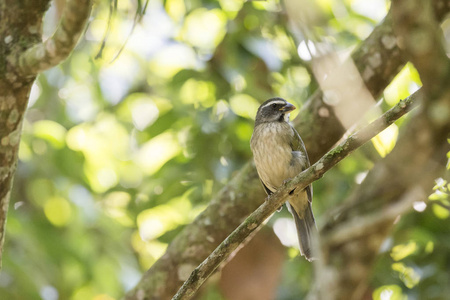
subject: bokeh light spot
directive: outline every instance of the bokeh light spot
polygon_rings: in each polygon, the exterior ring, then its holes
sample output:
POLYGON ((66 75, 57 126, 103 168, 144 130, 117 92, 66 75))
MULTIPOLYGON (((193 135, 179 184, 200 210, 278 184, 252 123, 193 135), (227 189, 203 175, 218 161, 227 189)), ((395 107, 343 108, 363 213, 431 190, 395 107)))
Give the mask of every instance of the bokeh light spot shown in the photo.
POLYGON ((44 209, 45 214, 48 220, 54 225, 60 227, 67 225, 70 221, 72 216, 72 209, 69 202, 65 199, 60 197, 53 197, 48 200, 45 204, 44 209))

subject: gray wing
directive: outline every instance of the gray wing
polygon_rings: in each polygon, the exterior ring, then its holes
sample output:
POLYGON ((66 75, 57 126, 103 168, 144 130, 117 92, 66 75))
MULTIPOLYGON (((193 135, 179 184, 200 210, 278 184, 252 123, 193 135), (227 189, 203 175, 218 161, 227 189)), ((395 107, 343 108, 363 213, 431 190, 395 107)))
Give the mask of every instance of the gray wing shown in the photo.
MULTIPOLYGON (((272 194, 274 193, 265 185, 265 184, 261 179, 260 177, 260 181, 263 186, 265 191, 268 196, 270 196, 272 194)), ((282 204, 277 210, 279 212, 280 212, 283 206, 282 204)))
MULTIPOLYGON (((294 136, 291 142, 291 147, 293 151, 298 151, 304 154, 306 162, 304 167, 301 169, 304 170, 310 167, 310 161, 303 141, 297 131, 291 126, 292 129, 294 133, 294 136)), ((312 193, 313 193, 312 189, 312 185, 308 185, 305 189, 308 197, 308 200, 311 204, 312 200, 312 193)))

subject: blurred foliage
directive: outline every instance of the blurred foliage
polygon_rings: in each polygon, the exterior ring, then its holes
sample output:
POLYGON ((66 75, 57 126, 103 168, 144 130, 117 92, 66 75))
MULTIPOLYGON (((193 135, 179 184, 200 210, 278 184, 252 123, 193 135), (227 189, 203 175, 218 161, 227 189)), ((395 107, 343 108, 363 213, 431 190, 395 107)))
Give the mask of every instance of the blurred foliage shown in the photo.
MULTIPOLYGON (((61 65, 41 75, 32 89, 20 147, 20 159, 9 212, 3 270, 0 274, 0 299, 91 299, 102 300, 117 299, 136 284, 142 273, 158 259, 174 236, 203 210, 211 198, 251 157, 249 146, 254 116, 259 103, 275 95, 280 95, 300 107, 317 87, 311 71, 306 43, 290 24, 280 1, 197 0, 95 1, 92 19, 84 37, 69 59, 61 65), (94 58, 102 47, 100 60, 94 58)), ((403 217, 381 250, 380 257, 373 271, 374 299, 441 299, 450 294, 450 227, 447 196, 448 186, 440 181, 430 201, 441 201, 442 205, 419 202, 415 212, 403 217)), ((354 0, 315 1, 322 14, 320 26, 311 26, 310 30, 340 51, 349 51, 366 37, 387 12, 389 2, 354 0)), ((360 149, 314 184, 314 208, 320 224, 322 213, 345 199, 352 186, 361 182, 375 162, 360 149)), ((289 250, 277 299, 296 299, 306 294, 312 283, 312 266, 297 256, 296 235, 275 230, 289 250)), ((387 89, 381 106, 384 111, 417 89, 421 83, 413 66, 407 65, 387 89)), ((403 124, 401 120, 372 141, 380 156, 384 156, 392 149, 403 124)), ((45 35, 50 35, 57 21, 58 10, 53 6, 46 15, 45 35)), ((284 209, 272 218, 268 225, 276 227, 278 221, 286 222, 291 231, 294 225, 284 209)), ((209 299, 220 299, 220 293, 211 286, 205 296, 209 299)))

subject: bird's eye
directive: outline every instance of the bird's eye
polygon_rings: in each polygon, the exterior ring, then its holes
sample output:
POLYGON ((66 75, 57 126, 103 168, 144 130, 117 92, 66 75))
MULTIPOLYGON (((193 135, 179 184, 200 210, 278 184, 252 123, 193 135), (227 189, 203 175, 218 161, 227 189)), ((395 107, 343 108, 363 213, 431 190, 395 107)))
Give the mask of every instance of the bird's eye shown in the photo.
POLYGON ((274 108, 278 105, 275 103, 271 105, 273 108, 274 108))

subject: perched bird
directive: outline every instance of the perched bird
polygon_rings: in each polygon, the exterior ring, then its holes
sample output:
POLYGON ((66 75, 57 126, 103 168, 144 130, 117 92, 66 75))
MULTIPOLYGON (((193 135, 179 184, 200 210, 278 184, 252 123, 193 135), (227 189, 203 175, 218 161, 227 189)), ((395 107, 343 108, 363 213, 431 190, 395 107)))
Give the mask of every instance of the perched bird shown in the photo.
MULTIPOLYGON (((289 115, 296 107, 285 100, 281 98, 273 98, 264 102, 259 108, 256 115, 255 125, 250 144, 258 174, 261 181, 266 192, 269 196, 277 190, 285 181, 294 177, 302 171, 310 166, 309 159, 303 142, 296 130, 289 124, 289 115)), ((314 259, 312 251, 312 237, 317 231, 311 206, 312 198, 312 186, 308 185, 303 191, 294 191, 285 204, 295 220, 301 253, 308 261, 314 259)))

